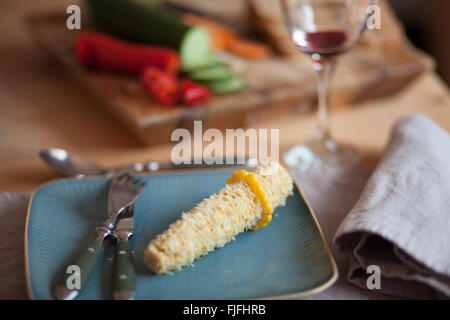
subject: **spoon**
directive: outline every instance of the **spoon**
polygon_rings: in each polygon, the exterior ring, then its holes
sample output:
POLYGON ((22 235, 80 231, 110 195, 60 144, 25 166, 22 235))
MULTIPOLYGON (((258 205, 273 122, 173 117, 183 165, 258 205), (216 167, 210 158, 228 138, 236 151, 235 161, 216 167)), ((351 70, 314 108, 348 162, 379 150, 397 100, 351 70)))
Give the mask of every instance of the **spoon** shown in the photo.
MULTIPOLYGON (((225 162, 222 164, 213 163, 212 165, 200 164, 183 164, 177 165, 170 162, 160 162, 150 161, 142 163, 138 162, 130 165, 122 166, 110 169, 105 169, 94 163, 78 156, 68 153, 65 149, 52 148, 41 151, 39 154, 46 164, 55 171, 65 176, 73 176, 81 178, 85 176, 94 175, 106 175, 118 170, 131 170, 137 172, 142 172, 147 171, 154 172, 163 169, 178 169, 214 167, 220 167, 231 166, 225 162)), ((254 167, 257 163, 257 159, 250 158, 249 160, 245 161, 245 164, 236 164, 241 161, 233 161, 232 166, 245 166, 254 167)))

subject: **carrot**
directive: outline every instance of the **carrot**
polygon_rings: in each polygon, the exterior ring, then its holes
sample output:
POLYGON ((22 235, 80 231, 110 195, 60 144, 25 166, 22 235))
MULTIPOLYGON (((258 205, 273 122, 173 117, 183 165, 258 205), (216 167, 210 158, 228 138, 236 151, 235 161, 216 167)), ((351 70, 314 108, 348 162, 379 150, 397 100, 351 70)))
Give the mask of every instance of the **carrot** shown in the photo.
POLYGON ((271 49, 266 45, 241 38, 230 28, 225 25, 213 20, 192 14, 188 13, 183 15, 183 20, 186 24, 193 25, 200 25, 207 29, 211 35, 213 48, 217 50, 225 50, 242 57, 253 59, 257 59, 264 58, 270 55, 271 49))
POLYGON ((237 37, 227 43, 226 50, 232 53, 246 58, 255 59, 260 59, 265 58, 271 54, 271 49, 266 45, 252 41, 237 37))

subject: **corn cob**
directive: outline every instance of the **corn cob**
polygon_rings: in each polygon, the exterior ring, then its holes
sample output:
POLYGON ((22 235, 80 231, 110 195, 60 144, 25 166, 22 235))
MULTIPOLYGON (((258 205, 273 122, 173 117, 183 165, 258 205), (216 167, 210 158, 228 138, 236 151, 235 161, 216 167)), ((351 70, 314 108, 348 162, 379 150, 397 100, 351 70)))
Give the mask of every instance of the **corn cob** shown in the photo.
MULTIPOLYGON (((158 274, 169 274, 191 264, 196 259, 219 247, 223 246, 241 232, 251 229, 257 230, 260 226, 264 226, 271 220, 267 218, 267 206, 264 206, 264 202, 273 208, 284 204, 287 197, 292 194, 293 184, 292 178, 282 166, 275 162, 264 165, 259 165, 253 172, 255 177, 248 181, 241 179, 230 179, 224 188, 217 193, 204 200, 188 212, 182 214, 181 218, 169 226, 169 228, 151 241, 144 254, 144 260, 149 269, 158 274), (256 178, 257 187, 264 192, 265 201, 259 196, 251 182, 256 178)), ((232 177, 241 176, 237 174, 232 177)))

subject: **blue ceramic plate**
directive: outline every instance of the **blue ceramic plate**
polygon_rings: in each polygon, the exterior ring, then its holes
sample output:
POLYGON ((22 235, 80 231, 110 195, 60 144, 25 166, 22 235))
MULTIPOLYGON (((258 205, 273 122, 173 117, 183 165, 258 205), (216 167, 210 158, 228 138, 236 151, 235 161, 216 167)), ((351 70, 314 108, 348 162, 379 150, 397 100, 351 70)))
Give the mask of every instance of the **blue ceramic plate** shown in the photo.
MULTIPOLYGON (((211 170, 142 176, 148 184, 135 204, 134 260, 137 272, 136 287, 136 299, 233 299, 268 298, 294 298, 316 293, 330 286, 337 279, 337 269, 315 218, 307 202, 298 189, 288 198, 286 206, 276 208, 270 225, 255 232, 246 232, 237 236, 236 240, 194 262, 194 266, 184 268, 172 276, 152 274, 143 264, 143 252, 150 241, 180 217, 181 211, 188 211, 203 199, 220 190, 232 172, 211 170)), ((25 244, 29 295, 36 299, 52 299, 52 288, 61 276, 64 268, 91 241, 96 226, 102 222, 106 215, 108 181, 105 177, 80 180, 60 180, 44 185, 34 193, 29 206, 25 244)), ((112 259, 114 246, 113 242, 105 242, 106 247, 90 279, 78 299, 111 299, 111 287, 112 259)))

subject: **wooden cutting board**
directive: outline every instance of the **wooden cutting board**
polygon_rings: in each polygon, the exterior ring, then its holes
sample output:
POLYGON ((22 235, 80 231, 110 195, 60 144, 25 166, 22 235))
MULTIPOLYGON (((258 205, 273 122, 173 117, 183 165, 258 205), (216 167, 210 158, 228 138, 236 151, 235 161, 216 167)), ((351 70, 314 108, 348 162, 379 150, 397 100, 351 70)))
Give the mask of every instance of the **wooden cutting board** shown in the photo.
MULTIPOLYGON (((203 129, 214 128, 221 129, 247 127, 257 120, 280 118, 313 109, 316 100, 315 85, 315 75, 308 57, 302 54, 287 56, 275 55, 265 60, 247 60, 231 55, 226 55, 232 66, 247 82, 247 88, 239 93, 221 96, 215 96, 203 105, 187 108, 182 106, 166 107, 154 102, 141 87, 138 79, 108 73, 86 70, 77 64, 73 56, 72 48, 77 32, 66 29, 66 16, 59 15, 62 10, 57 14, 51 13, 30 17, 27 21, 33 39, 59 61, 97 98, 103 101, 104 108, 113 113, 146 145, 167 143, 173 130, 177 128, 192 129, 194 120, 203 120, 203 129)), ((344 108, 356 102, 397 92, 407 84, 425 71, 433 67, 433 62, 430 58, 409 45, 401 32, 394 40, 391 31, 382 29, 368 32, 354 49, 342 56, 335 77, 332 101, 333 109, 344 108)), ((398 23, 392 15, 386 15, 386 25, 401 29, 398 23)), ((218 6, 224 1, 214 0, 218 6)))

